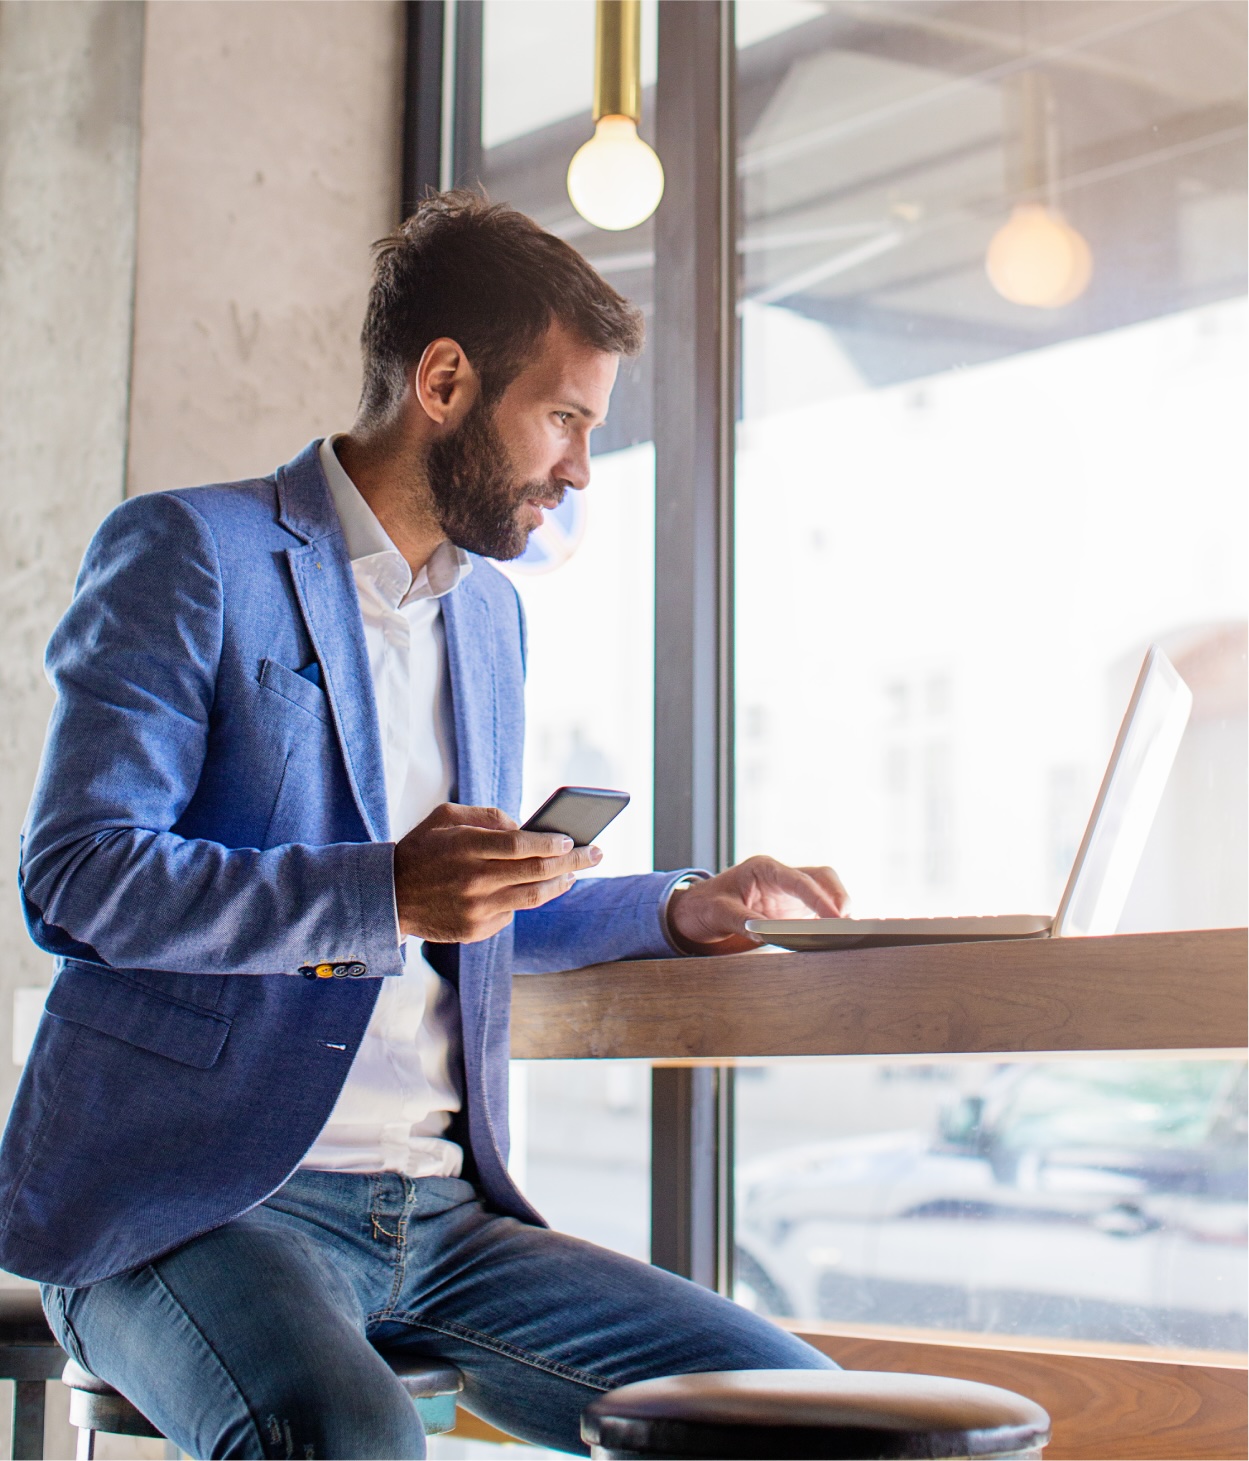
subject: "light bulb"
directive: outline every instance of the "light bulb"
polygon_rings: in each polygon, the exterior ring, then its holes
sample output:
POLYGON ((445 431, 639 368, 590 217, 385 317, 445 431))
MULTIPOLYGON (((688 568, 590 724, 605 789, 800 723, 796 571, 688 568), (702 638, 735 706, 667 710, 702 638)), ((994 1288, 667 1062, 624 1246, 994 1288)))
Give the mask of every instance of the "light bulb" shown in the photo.
POLYGON ((657 207, 664 190, 664 172, 657 154, 638 136, 635 120, 621 115, 605 115, 596 122, 595 136, 578 149, 570 163, 567 176, 568 196, 579 214, 596 227, 616 231, 632 228, 647 220, 657 207))
POLYGON ((995 290, 1010 302, 1040 308, 1057 308, 1076 300, 1088 286, 1094 267, 1088 242, 1056 211, 1034 202, 1016 205, 1008 222, 993 237, 986 253, 986 272, 995 290))

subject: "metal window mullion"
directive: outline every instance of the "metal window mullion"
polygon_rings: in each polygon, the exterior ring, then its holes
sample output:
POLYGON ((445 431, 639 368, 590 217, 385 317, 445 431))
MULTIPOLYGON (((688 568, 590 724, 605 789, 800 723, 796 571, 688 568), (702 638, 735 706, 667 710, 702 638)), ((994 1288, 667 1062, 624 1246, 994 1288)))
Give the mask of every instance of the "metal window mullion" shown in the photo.
MULTIPOLYGON (((657 868, 697 864, 717 870, 732 861, 733 725, 732 674, 733 437, 735 389, 735 213, 732 133, 733 17, 731 0, 684 0, 659 7, 659 72, 656 90, 656 142, 668 182, 655 225, 655 443, 656 457, 655 800, 654 853, 657 868)), ((731 1282, 731 1189, 732 1071, 706 1067, 655 1069, 652 1084, 652 1261, 721 1291, 731 1282)))
POLYGON ((442 186, 444 37, 444 22, 448 10, 443 0, 407 0, 404 6, 406 30, 405 53, 402 163, 400 186, 401 219, 409 216, 428 189, 442 186))
POLYGON ((454 125, 451 151, 452 171, 451 185, 458 187, 476 187, 481 181, 483 146, 482 132, 484 72, 484 0, 452 0, 454 11, 452 43, 454 84, 452 102, 454 125))

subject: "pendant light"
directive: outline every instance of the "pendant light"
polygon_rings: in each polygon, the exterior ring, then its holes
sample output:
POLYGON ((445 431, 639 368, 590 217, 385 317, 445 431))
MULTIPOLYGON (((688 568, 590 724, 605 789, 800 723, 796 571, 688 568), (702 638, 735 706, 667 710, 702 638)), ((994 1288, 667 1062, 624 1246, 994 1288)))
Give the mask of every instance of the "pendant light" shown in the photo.
POLYGON ((1057 309, 1076 300, 1088 287, 1094 266, 1088 242, 1065 218, 1056 199, 1055 133, 1052 104, 1047 78, 1033 69, 1022 73, 1004 92, 1004 101, 1017 106, 1018 165, 1008 170, 1007 190, 1019 197, 1006 224, 993 236, 986 253, 986 273, 997 292, 1011 302, 1036 308, 1057 309))
POLYGON ((595 136, 575 153, 568 168, 567 187, 571 202, 581 216, 596 227, 616 231, 635 227, 652 216, 664 192, 664 170, 655 152, 637 135, 641 112, 641 0, 596 0, 596 45, 594 108, 595 136))

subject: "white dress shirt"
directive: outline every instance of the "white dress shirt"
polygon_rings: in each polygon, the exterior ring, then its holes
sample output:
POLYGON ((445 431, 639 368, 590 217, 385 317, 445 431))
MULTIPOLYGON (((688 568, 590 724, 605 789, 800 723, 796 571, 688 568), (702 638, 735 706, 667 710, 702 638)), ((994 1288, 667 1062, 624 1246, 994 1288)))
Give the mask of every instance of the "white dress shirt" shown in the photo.
MULTIPOLYGON (((342 527, 358 592, 382 743, 391 840, 397 841, 453 794, 455 741, 440 598, 456 586, 473 566, 465 553, 444 541, 416 578, 339 462, 330 436, 321 444, 320 459, 342 527)), ((418 939, 403 939, 407 973, 401 978, 383 978, 375 1009, 334 1110, 302 1166, 347 1172, 397 1171, 413 1177, 460 1175, 462 1148, 442 1136, 462 1101, 456 1078, 461 1053, 457 994, 425 960, 418 939)))

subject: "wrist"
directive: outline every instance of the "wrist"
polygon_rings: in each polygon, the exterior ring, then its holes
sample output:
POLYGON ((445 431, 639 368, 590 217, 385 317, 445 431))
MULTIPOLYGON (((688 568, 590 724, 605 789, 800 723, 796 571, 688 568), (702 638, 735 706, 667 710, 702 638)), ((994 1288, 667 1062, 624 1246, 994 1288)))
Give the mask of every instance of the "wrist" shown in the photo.
MULTIPOLYGON (((687 914, 683 920, 681 905, 697 885, 711 880, 711 875, 706 872, 691 872, 673 885, 663 910, 663 930, 669 943, 679 953, 694 958, 705 958, 715 954, 749 954, 761 945, 759 940, 744 932, 732 932, 711 938, 695 938, 691 930, 691 918, 687 914)), ((692 920, 697 926, 698 918, 692 920)))
POLYGON ((663 927, 668 942, 675 951, 685 956, 698 957, 735 954, 750 951, 758 947, 758 941, 746 934, 731 934, 709 941, 699 940, 682 931, 678 925, 678 912, 681 902, 697 884, 711 880, 711 875, 703 871, 689 872, 673 886, 668 895, 663 912, 663 927))
POLYGON ((664 899, 660 912, 661 927, 666 940, 675 953, 686 955, 691 954, 694 950, 694 946, 680 935, 673 922, 673 913, 681 898, 694 886, 699 882, 708 880, 711 875, 702 871, 692 870, 681 877, 672 885, 664 899))

